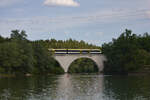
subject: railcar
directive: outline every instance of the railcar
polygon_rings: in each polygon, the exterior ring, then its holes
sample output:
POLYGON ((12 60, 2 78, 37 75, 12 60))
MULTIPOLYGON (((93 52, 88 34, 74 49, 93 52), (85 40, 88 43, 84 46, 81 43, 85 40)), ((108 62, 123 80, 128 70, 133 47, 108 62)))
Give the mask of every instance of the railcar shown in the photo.
POLYGON ((101 54, 102 53, 100 49, 49 49, 49 51, 55 54, 101 54))

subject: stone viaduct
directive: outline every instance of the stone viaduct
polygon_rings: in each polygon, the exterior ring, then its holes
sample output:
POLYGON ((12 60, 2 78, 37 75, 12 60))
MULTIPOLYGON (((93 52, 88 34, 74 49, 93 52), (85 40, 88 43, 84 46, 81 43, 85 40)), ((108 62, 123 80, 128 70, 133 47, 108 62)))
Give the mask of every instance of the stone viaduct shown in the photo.
POLYGON ((58 62, 64 70, 66 72, 68 72, 69 67, 73 61, 74 61, 80 58, 88 58, 94 61, 98 67, 99 71, 99 72, 103 71, 104 65, 103 64, 105 60, 106 62, 106 59, 104 55, 102 54, 86 54, 72 55, 67 54, 61 55, 55 54, 57 55, 53 55, 53 57, 56 58, 54 59, 58 61, 58 62))

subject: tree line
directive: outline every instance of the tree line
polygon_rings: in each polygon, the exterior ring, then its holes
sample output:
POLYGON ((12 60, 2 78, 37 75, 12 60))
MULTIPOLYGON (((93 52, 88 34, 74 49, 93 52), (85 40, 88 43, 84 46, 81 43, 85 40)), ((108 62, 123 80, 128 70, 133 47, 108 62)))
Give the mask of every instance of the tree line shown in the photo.
MULTIPOLYGON (((15 74, 25 74, 29 73, 34 74, 59 74, 64 73, 64 71, 60 66, 58 62, 54 59, 48 50, 48 48, 66 48, 70 48, 79 49, 77 48, 86 49, 100 49, 101 47, 95 45, 89 44, 81 40, 82 41, 77 41, 72 39, 66 40, 65 41, 52 39, 48 40, 39 40, 31 41, 27 39, 26 31, 12 30, 10 37, 11 38, 5 38, 1 36, 0 37, 0 73, 15 74)), ((142 35, 138 35, 134 34, 131 30, 126 29, 118 38, 114 39, 112 39, 112 42, 102 44, 102 50, 103 54, 107 57, 107 61, 105 62, 104 73, 107 74, 126 74, 136 72, 140 72, 144 73, 146 72, 150 72, 150 36, 147 32, 142 35)), ((69 73, 89 73, 98 72, 96 65, 92 60, 83 58, 84 59, 79 59, 72 63, 70 68, 69 66, 69 73)))
POLYGON ((141 73, 150 72, 150 35, 147 33, 142 34, 144 35, 137 35, 131 32, 133 31, 129 30, 126 29, 117 39, 113 39, 112 42, 106 43, 105 42, 102 46, 102 50, 104 54, 107 58, 107 62, 105 62, 104 72, 107 74, 120 74, 137 73, 141 73))
MULTIPOLYGON (((58 62, 54 59, 48 50, 48 48, 85 48, 83 49, 90 48, 100 48, 100 47, 90 44, 87 43, 81 40, 82 41, 78 41, 70 39, 65 41, 52 39, 48 40, 41 40, 31 41, 27 39, 27 35, 25 31, 13 30, 11 32, 10 38, 5 38, 1 36, 0 37, 0 73, 13 74, 55 74, 59 74, 64 73, 64 71, 60 66, 58 62)), ((83 60, 77 62, 76 65, 80 65, 84 66, 84 64, 79 64, 83 61, 84 62, 88 62, 83 60)), ((87 65, 90 66, 91 64, 91 63, 87 65)), ((72 72, 71 70, 70 73, 72 72)))

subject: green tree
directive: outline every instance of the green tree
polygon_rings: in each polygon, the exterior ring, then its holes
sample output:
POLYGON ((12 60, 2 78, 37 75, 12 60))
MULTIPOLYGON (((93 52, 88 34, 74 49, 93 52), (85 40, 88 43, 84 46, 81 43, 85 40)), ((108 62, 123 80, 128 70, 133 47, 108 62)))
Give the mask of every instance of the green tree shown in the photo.
POLYGON ((150 56, 148 55, 150 54, 149 49, 149 35, 138 36, 135 34, 133 34, 131 30, 125 30, 125 32, 120 35, 117 39, 113 39, 113 41, 109 43, 106 44, 106 43, 102 45, 102 49, 103 53, 107 56, 108 61, 105 64, 104 72, 109 74, 112 73, 116 74, 117 73, 122 74, 126 74, 130 72, 139 72, 143 69, 145 64, 148 64, 149 61, 148 60, 150 56))

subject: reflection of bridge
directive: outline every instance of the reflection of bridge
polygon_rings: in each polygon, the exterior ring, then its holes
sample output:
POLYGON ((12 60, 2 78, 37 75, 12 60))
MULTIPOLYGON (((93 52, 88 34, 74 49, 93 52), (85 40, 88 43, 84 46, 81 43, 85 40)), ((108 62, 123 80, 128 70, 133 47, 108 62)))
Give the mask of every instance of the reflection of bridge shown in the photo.
POLYGON ((69 67, 72 62, 80 58, 88 58, 92 60, 96 63, 98 67, 100 72, 103 71, 103 62, 106 60, 100 49, 49 49, 49 50, 53 55, 53 56, 58 62, 64 70, 66 72, 68 72, 69 67))

